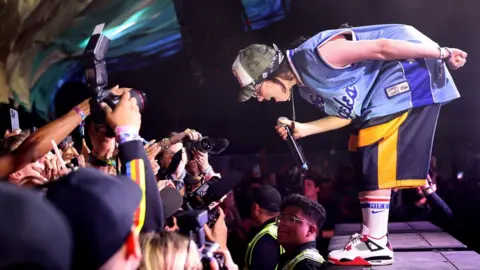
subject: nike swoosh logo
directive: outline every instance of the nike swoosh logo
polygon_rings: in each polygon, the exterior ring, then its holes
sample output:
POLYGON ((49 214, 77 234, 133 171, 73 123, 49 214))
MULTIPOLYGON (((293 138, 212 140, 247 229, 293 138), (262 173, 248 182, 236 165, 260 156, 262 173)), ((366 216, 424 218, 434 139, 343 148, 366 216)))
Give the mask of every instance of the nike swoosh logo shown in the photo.
POLYGON ((374 214, 382 212, 386 211, 384 210, 376 210, 378 211, 372 210, 373 215, 374 214))

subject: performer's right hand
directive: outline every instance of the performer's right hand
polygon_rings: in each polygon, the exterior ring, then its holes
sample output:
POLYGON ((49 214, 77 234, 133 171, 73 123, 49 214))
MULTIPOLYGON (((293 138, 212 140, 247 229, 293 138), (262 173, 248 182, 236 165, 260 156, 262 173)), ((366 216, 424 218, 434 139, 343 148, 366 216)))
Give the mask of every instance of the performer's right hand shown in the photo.
POLYGON ((289 126, 293 131, 293 137, 296 139, 300 138, 305 137, 304 133, 305 127, 303 123, 295 122, 292 121, 288 119, 286 120, 281 122, 282 126, 277 124, 275 128, 277 132, 283 140, 287 140, 287 131, 284 126, 289 126))

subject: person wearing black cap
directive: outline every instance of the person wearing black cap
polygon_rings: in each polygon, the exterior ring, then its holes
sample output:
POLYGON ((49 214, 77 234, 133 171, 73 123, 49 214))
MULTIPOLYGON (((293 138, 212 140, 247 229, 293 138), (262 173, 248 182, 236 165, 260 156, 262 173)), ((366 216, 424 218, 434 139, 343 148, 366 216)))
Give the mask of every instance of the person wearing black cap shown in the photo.
POLYGON ((26 269, 49 270, 69 270, 71 265, 72 243, 72 237, 70 229, 64 217, 51 203, 44 199, 41 195, 31 190, 18 187, 8 183, 0 183, 0 215, 2 219, 0 223, 0 269, 26 269))
POLYGON ((182 211, 183 197, 177 189, 173 187, 165 187, 159 191, 160 195, 163 201, 163 211, 166 225, 165 226, 165 231, 174 231, 178 230, 178 228, 175 215, 178 211, 182 211))
POLYGON ((268 185, 263 185, 253 190, 253 200, 251 208, 251 217, 257 224, 261 224, 257 234, 253 237, 248 245, 245 257, 245 265, 244 269, 254 269, 275 270, 281 253, 283 253, 283 248, 277 243, 277 226, 275 220, 279 214, 281 202, 281 195, 276 189, 268 185))
POLYGON ((128 177, 108 175, 91 168, 82 168, 63 177, 57 181, 49 184, 45 195, 66 217, 72 230, 74 243, 72 269, 90 270, 97 269, 136 269, 141 259, 139 240, 134 224, 134 215, 142 198, 142 193, 139 186, 128 177))

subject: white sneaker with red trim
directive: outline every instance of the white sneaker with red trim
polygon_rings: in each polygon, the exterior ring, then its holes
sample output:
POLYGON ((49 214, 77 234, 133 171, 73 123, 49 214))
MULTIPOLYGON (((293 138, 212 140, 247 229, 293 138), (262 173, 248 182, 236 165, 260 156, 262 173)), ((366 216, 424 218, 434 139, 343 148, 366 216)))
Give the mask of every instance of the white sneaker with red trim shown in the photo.
POLYGON ((347 243, 344 249, 331 251, 328 256, 328 261, 333 264, 338 265, 363 266, 386 265, 392 264, 394 260, 393 251, 387 235, 379 239, 373 238, 367 235, 362 235, 357 233, 353 235, 347 243))

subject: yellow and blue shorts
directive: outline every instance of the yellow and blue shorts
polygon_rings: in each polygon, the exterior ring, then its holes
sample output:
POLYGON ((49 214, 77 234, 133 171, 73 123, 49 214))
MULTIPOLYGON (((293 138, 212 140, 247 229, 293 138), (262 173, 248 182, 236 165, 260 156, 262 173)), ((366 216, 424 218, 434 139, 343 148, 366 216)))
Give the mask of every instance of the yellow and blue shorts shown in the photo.
POLYGON ((360 191, 367 191, 391 188, 410 188, 425 185, 430 162, 435 130, 441 105, 434 104, 426 106, 415 108, 395 114, 371 119, 361 124, 350 137, 349 146, 356 177, 360 182, 360 191))

